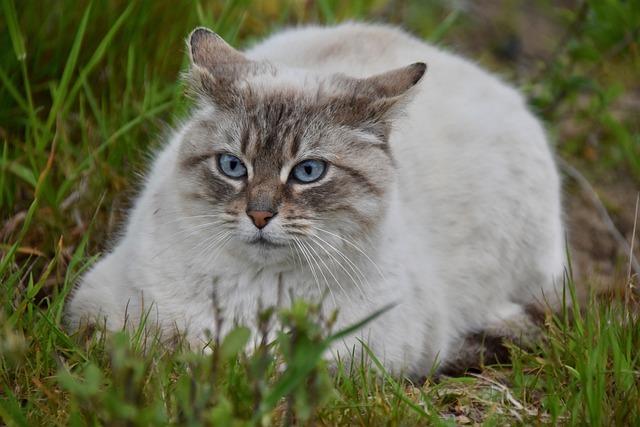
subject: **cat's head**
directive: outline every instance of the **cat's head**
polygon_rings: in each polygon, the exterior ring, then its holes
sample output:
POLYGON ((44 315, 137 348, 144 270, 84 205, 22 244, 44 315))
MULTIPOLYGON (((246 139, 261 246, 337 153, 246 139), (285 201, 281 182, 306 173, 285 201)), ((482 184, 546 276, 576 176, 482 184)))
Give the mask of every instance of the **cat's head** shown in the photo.
POLYGON ((210 30, 198 28, 189 36, 188 45, 191 63, 188 79, 199 105, 184 131, 179 156, 179 182, 187 214, 211 225, 207 232, 213 247, 223 247, 258 263, 268 264, 297 259, 341 256, 337 251, 350 252, 364 245, 377 235, 381 223, 385 221, 396 167, 388 142, 393 124, 411 89, 423 76, 427 65, 419 63, 361 80, 341 75, 321 75, 309 70, 292 69, 261 61, 251 61, 210 30))

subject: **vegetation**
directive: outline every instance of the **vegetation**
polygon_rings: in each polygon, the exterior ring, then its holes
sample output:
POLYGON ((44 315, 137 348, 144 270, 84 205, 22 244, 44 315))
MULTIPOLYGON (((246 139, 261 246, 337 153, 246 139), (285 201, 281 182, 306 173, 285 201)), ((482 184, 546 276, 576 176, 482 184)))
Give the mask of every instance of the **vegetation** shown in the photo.
MULTIPOLYGON (((588 298, 584 308, 570 307, 557 316, 547 317, 548 339, 536 350, 513 348, 511 365, 485 367, 484 371, 467 377, 415 384, 391 378, 375 363, 328 372, 319 352, 342 332, 331 330, 331 319, 321 319, 314 304, 298 301, 289 308, 256 314, 256 321, 264 331, 276 315, 291 333, 279 332, 275 343, 260 342, 253 356, 243 353, 249 332, 241 326, 215 345, 211 356, 180 350, 170 352, 143 339, 142 333, 70 336, 60 328, 64 301, 74 283, 115 233, 152 151, 160 145, 166 128, 185 115, 189 106, 177 77, 186 66, 183 39, 195 25, 209 26, 235 46, 246 46, 278 27, 299 22, 335 22, 347 19, 371 19, 399 23, 425 38, 453 46, 476 30, 472 14, 441 2, 389 0, 322 0, 134 1, 0 0, 0 221, 0 422, 9 425, 242 425, 297 424, 346 425, 553 424, 640 425, 640 325, 631 294, 602 299, 588 298)), ((564 158, 591 165, 599 173, 622 170, 640 180, 640 125, 629 102, 639 102, 637 72, 640 67, 640 8, 635 1, 586 0, 566 9, 546 1, 523 2, 503 1, 498 23, 509 31, 515 9, 532 2, 560 27, 566 28, 543 60, 536 60, 525 73, 509 75, 525 87, 534 109, 550 123, 550 133, 562 139, 558 149, 564 158)), ((507 74, 513 68, 485 54, 479 60, 507 74)), ((492 46, 508 59, 514 46, 500 42, 492 46)))

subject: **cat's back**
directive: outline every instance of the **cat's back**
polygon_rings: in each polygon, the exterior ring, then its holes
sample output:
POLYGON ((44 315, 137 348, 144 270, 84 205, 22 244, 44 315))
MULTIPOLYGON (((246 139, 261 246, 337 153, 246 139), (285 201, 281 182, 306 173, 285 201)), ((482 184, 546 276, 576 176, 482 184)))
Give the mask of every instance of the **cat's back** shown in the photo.
POLYGON ((443 91, 452 94, 479 90, 497 92, 500 97, 511 97, 513 102, 521 102, 521 97, 490 74, 480 72, 479 67, 462 57, 442 50, 437 47, 424 42, 396 27, 380 24, 369 24, 349 22, 333 27, 310 26, 288 29, 274 35, 247 51, 247 56, 254 59, 271 61, 293 67, 303 68, 320 73, 342 73, 356 77, 366 77, 417 62, 425 62, 428 66, 428 71, 420 86, 435 97, 443 91))
POLYGON ((396 66, 406 65, 407 58, 417 59, 416 53, 426 48, 435 51, 436 49, 426 46, 402 31, 391 26, 354 23, 347 23, 334 27, 309 26, 289 29, 275 34, 247 52, 248 56, 255 59, 264 59, 296 67, 306 68, 321 72, 342 72, 350 75, 363 77, 387 70, 396 66))

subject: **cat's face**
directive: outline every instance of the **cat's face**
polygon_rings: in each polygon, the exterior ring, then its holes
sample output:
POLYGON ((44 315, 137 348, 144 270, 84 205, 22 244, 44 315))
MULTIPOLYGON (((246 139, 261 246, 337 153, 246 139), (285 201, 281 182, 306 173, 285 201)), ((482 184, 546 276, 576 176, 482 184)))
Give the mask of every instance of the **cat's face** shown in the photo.
POLYGON ((184 201, 185 218, 192 217, 194 222, 211 225, 202 229, 203 239, 209 239, 212 247, 219 247, 264 265, 299 260, 331 259, 354 250, 375 235, 386 215, 395 167, 387 142, 391 126, 390 112, 400 97, 391 85, 402 94, 420 78, 425 69, 398 71, 398 76, 384 75, 368 82, 340 76, 321 77, 300 71, 278 69, 268 64, 250 62, 207 30, 196 30, 191 38, 192 72, 201 107, 194 115, 183 137, 179 162, 180 187, 184 201))

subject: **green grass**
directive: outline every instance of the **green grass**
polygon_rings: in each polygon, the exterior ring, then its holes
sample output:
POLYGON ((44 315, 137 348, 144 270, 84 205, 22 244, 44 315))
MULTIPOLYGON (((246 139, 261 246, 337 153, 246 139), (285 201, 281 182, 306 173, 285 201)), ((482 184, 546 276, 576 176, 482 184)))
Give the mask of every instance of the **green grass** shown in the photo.
MULTIPOLYGON (((165 130, 186 115, 189 107, 177 76, 186 66, 183 39, 195 25, 209 26, 234 45, 246 46, 278 27, 301 22, 331 23, 353 18, 399 22, 423 37, 453 46, 476 26, 470 14, 441 5, 416 1, 361 0, 352 2, 329 0, 311 2, 230 0, 225 2, 140 0, 132 2, 0 0, 0 219, 0 422, 9 425, 226 425, 285 424, 358 425, 549 424, 640 425, 640 331, 635 308, 622 298, 590 299, 578 315, 547 318, 548 340, 538 349, 528 351, 514 347, 511 365, 488 367, 479 375, 433 383, 412 384, 387 377, 378 365, 341 368, 330 374, 318 353, 331 339, 328 322, 314 314, 314 306, 302 302, 263 317, 279 316, 296 334, 279 334, 275 344, 259 346, 252 357, 243 353, 247 330, 239 328, 221 342, 210 357, 181 350, 170 352, 158 347, 145 348, 143 337, 118 333, 102 337, 70 336, 60 328, 64 299, 75 282, 116 233, 152 151, 161 145, 165 130)), ((563 157, 581 159, 590 134, 599 136, 598 168, 624 170, 640 179, 640 124, 617 103, 628 87, 637 89, 637 71, 640 67, 640 8, 633 2, 593 0, 574 12, 544 4, 550 17, 568 28, 548 59, 535 63, 522 79, 534 109, 550 123, 551 134, 566 135, 562 128, 572 123, 574 131, 557 144, 563 157)), ((509 69, 482 58, 507 74, 509 69)))

